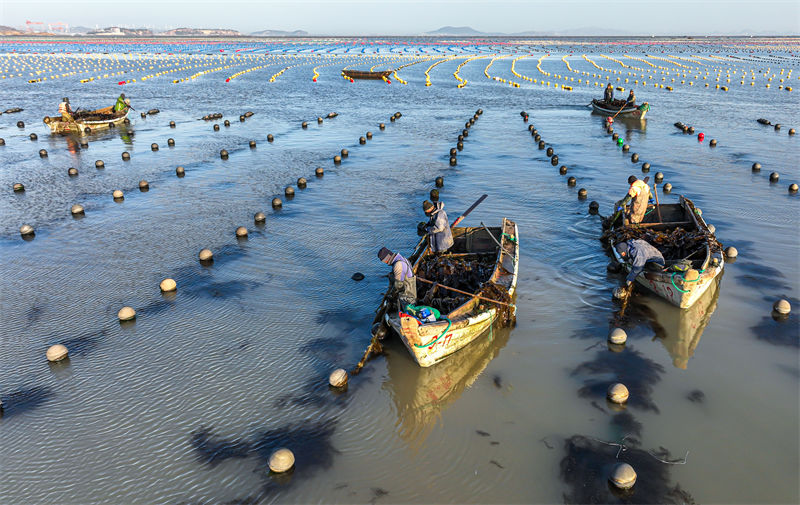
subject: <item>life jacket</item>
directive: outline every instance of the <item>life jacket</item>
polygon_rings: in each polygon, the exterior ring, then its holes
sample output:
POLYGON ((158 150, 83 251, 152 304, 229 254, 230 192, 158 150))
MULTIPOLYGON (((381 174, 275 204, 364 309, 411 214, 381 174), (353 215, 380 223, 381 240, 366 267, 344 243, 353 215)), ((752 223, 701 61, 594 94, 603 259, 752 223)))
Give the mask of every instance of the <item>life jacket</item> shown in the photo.
POLYGON ((69 113, 68 109, 68 105, 67 102, 63 102, 63 101, 59 104, 58 111, 61 115, 69 113))

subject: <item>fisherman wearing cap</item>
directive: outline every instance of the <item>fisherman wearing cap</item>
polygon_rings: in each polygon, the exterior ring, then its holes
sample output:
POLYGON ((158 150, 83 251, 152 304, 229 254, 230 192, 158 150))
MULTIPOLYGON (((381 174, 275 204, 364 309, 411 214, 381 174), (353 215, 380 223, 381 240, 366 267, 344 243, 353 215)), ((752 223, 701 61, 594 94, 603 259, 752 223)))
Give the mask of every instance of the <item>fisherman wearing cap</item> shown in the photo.
POLYGON ((639 180, 636 176, 632 175, 627 179, 630 186, 626 197, 622 200, 621 205, 624 206, 632 202, 631 210, 629 215, 629 219, 632 224, 639 224, 643 219, 646 212, 650 196, 650 189, 647 183, 648 177, 643 180, 639 180))
POLYGON ((628 97, 626 101, 626 106, 634 106, 635 104, 636 98, 633 89, 631 89, 629 93, 628 97))
POLYGON ((387 247, 383 247, 378 251, 378 256, 380 260, 393 268, 393 287, 397 294, 399 311, 406 311, 405 306, 415 304, 417 299, 416 282, 411 263, 405 258, 398 253, 392 253, 387 247))
POLYGON ((604 96, 604 101, 608 104, 610 105, 613 101, 613 97, 614 91, 613 87, 611 83, 608 83, 606 89, 605 87, 604 96))
POLYGON ((423 210, 425 214, 429 219, 428 223, 420 222, 418 225, 418 232, 429 234, 429 242, 431 251, 435 253, 442 253, 447 251, 453 244, 453 238, 446 212, 444 210, 444 202, 437 201, 435 204, 425 199, 423 203, 423 210))
POLYGON ((116 102, 113 108, 114 112, 124 111, 129 107, 130 101, 125 98, 125 94, 121 93, 116 102))
POLYGON ((74 121, 72 114, 73 112, 70 105, 69 100, 66 96, 59 105, 58 110, 62 117, 62 120, 72 122, 74 121))
POLYGON ((615 248, 620 257, 625 261, 631 263, 631 270, 626 279, 626 286, 630 287, 633 281, 644 269, 646 264, 651 263, 654 270, 662 270, 665 265, 665 261, 660 251, 645 241, 640 239, 632 239, 615 244, 615 248))

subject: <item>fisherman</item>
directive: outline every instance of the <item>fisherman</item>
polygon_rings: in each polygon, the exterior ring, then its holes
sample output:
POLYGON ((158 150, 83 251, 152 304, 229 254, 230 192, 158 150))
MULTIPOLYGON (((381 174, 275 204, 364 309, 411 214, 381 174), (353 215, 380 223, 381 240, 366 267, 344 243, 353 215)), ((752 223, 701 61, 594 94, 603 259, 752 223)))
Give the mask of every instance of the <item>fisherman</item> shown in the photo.
POLYGON ((126 99, 124 93, 121 93, 113 107, 114 112, 126 111, 130 104, 130 100, 126 99))
POLYGON ((415 305, 417 298, 416 285, 416 281, 411 263, 405 258, 398 253, 392 253, 387 247, 383 247, 378 251, 378 256, 380 260, 393 268, 393 274, 391 278, 393 279, 392 288, 397 292, 398 309, 401 311, 406 311, 406 305, 415 305))
POLYGON ((435 253, 444 253, 454 244, 452 233, 446 212, 444 210, 444 203, 438 200, 435 204, 430 201, 426 200, 423 203, 423 210, 425 214, 429 219, 428 223, 420 222, 418 226, 418 232, 423 232, 429 234, 429 243, 431 251, 435 253))
POLYGON ((66 96, 59 105, 58 110, 62 117, 62 120, 70 122, 74 121, 72 114, 73 112, 70 105, 69 100, 66 96))
POLYGON ((631 89, 627 98, 626 102, 626 106, 634 106, 635 104, 636 98, 633 89, 631 89))
POLYGON ((613 87, 611 83, 608 83, 604 93, 604 100, 607 104, 611 104, 612 103, 614 98, 613 97, 614 91, 613 87))
POLYGON ((620 203, 622 207, 632 202, 631 209, 628 217, 631 224, 639 224, 643 219, 646 212, 650 196, 650 189, 647 181, 649 177, 644 180, 639 180, 636 176, 632 175, 628 178, 628 183, 630 184, 628 192, 625 197, 620 203))
POLYGON ((646 264, 653 264, 647 267, 656 270, 661 271, 665 265, 665 261, 660 251, 644 240, 638 239, 631 239, 616 244, 615 248, 617 252, 623 260, 629 261, 632 267, 626 279, 626 287, 630 287, 633 281, 644 269, 646 264))

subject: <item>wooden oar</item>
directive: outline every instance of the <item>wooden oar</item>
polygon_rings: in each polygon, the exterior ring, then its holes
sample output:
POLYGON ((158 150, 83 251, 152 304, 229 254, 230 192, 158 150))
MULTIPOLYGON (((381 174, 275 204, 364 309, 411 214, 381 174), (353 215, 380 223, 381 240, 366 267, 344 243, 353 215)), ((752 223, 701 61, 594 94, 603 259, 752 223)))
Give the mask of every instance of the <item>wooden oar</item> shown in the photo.
POLYGON ((654 183, 654 194, 656 202, 656 207, 658 218, 660 224, 662 221, 662 216, 660 211, 660 207, 657 189, 657 183, 654 183))
POLYGON ((434 284, 441 288, 462 294, 471 297, 476 297, 479 299, 489 302, 507 306, 514 308, 516 305, 481 296, 477 294, 471 293, 454 288, 438 283, 417 276, 416 279, 419 281, 429 284, 434 285, 434 284))
MULTIPOLYGON (((373 333, 371 341, 362 358, 356 366, 351 372, 351 376, 359 373, 370 356, 374 352, 381 352, 382 347, 379 342, 378 333, 377 331, 373 333)), ((384 325, 384 317, 388 308, 392 292, 391 286, 387 291, 382 300, 377 313, 373 321, 372 326, 378 323, 384 325)), ((484 200, 489 196, 485 193, 452 223, 451 228, 456 226, 484 200)), ((412 265, 425 249, 427 234, 420 239, 411 256, 407 258, 412 265)))

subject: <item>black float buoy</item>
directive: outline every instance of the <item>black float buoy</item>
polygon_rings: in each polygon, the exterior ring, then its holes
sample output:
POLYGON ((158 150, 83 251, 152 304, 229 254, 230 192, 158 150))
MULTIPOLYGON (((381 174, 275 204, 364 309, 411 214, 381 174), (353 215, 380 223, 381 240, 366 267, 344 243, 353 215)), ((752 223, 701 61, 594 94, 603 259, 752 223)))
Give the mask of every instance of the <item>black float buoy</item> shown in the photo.
POLYGON ((457 156, 457 154, 458 150, 455 148, 451 148, 449 152, 450 154, 450 156, 457 156))
POLYGON ((213 130, 215 131, 219 131, 220 129, 220 128, 219 124, 214 124, 213 126, 213 130))
POLYGON ((599 203, 596 201, 591 201, 589 205, 589 212, 590 214, 595 215, 599 212, 599 203))
POLYGON ((277 197, 273 199, 271 204, 274 209, 278 209, 282 207, 282 201, 278 198, 277 197))
POLYGON ((530 124, 528 127, 528 131, 532 131, 535 128, 533 124, 530 124))
POLYGON ((540 142, 542 138, 540 134, 536 133, 534 136, 534 141, 536 142, 540 142))
POLYGON ((551 158, 550 161, 552 166, 554 166, 558 165, 559 160, 558 156, 554 154, 551 158))
POLYGON ((546 155, 548 156, 552 156, 554 152, 554 149, 552 147, 548 147, 546 151, 546 155))
POLYGON ((538 149, 540 150, 544 150, 545 148, 545 142, 543 141, 539 141, 538 145, 538 149))
POLYGON ((390 122, 395 122, 395 119, 397 119, 393 116, 390 117, 390 122))
POLYGON ((464 145, 462 141, 461 143, 460 140, 457 144, 457 148, 459 151, 463 150, 464 145))
POLYGON ((462 135, 458 135, 457 139, 460 143, 461 142, 464 140, 464 136, 462 135))
POLYGON ((128 125, 130 124, 130 119, 126 117, 125 119, 124 117, 123 124, 128 125))
POLYGON ((169 127, 171 128, 175 128, 176 127, 176 123, 174 121, 170 121, 169 123, 169 127))
POLYGON ((476 113, 477 115, 481 115, 483 114, 483 110, 479 108, 480 109, 477 109, 476 113))
POLYGON ((83 139, 81 140, 80 141, 80 147, 83 149, 87 149, 89 146, 89 144, 87 140, 83 139))
POLYGON ((380 123, 379 125, 379 129, 382 130, 386 129, 385 128, 385 124, 384 123, 380 123))
POLYGON ((272 142, 274 141, 274 137, 273 134, 268 134, 267 136, 267 140, 268 142, 272 142))
POLYGON ((48 156, 47 150, 43 149, 40 149, 39 152, 39 156, 43 158, 48 156))
POLYGON ((457 165, 457 158, 453 156, 449 158, 449 163, 452 167, 453 166, 457 165))
POLYGON ((31 133, 29 136, 30 140, 34 141, 38 139, 38 137, 36 133, 31 133))
POLYGON ((586 198, 588 193, 586 189, 584 188, 580 188, 578 192, 578 197, 581 201, 582 200, 586 198))
POLYGON ((645 173, 649 172, 651 166, 650 163, 646 162, 645 161, 642 165, 641 169, 643 173, 645 173))
POLYGON ((633 153, 631 156, 631 162, 635 163, 638 162, 639 159, 639 155, 637 153, 633 153))
POLYGON ((171 147, 175 145, 175 140, 172 138, 168 138, 167 142, 168 146, 172 146, 171 147))
POLYGON ((798 192, 798 184, 796 183, 792 183, 788 188, 789 193, 791 193, 793 194, 798 192))
POLYGON ((151 146, 151 150, 154 151, 158 151, 159 149, 159 147, 157 143, 152 143, 151 146))
POLYGON ((347 158, 349 155, 349 151, 346 149, 342 149, 341 152, 341 157, 343 158, 347 158))
POLYGON ((620 136, 616 133, 615 132, 612 136, 612 140, 616 142, 619 137, 620 136))
POLYGON ((717 145, 717 143, 716 139, 711 139, 709 142, 709 146, 712 147, 716 147, 717 145))
POLYGON ((230 122, 229 120, 225 120, 223 123, 225 127, 230 127, 230 122))
POLYGON ((341 162, 341 156, 337 155, 336 154, 333 159, 334 164, 340 164, 341 162))
POLYGON ((127 151, 123 151, 121 155, 122 160, 125 161, 129 161, 130 159, 130 153, 127 151))
POLYGON ((561 175, 565 175, 568 171, 568 170, 567 166, 563 165, 559 168, 559 172, 561 175))
POLYGON ((577 182, 577 179, 573 176, 572 176, 568 178, 567 182, 568 186, 575 186, 577 182))
POLYGON ((781 129, 781 124, 775 124, 773 129, 777 131, 781 129))
POLYGON ((439 190, 437 189, 433 189, 429 191, 430 200, 433 202, 438 202, 439 200, 439 190))
POLYGON ((240 115, 239 118, 240 122, 244 122, 245 121, 245 117, 244 115, 240 115))
POLYGON ((690 134, 694 134, 695 130, 694 127, 688 127, 688 133, 690 134))
POLYGON ((756 162, 757 163, 753 163, 752 167, 752 171, 755 172, 756 172, 760 171, 761 167, 760 163, 756 162))
POLYGON ((104 164, 103 160, 97 160, 95 163, 95 167, 99 169, 104 168, 104 164))
POLYGON ((295 194, 295 191, 293 187, 289 186, 288 185, 285 189, 285 196, 289 199, 293 198, 295 194))
POLYGON ((468 137, 469 132, 467 131, 469 130, 466 129, 462 130, 462 134, 464 138, 468 137))
POLYGON ((369 131, 367 131, 365 135, 368 140, 372 139, 373 137, 373 133, 369 131))
POLYGON ((255 140, 250 140, 249 143, 249 147, 251 148, 255 148, 256 146, 257 145, 255 140))
POLYGON ((322 124, 323 123, 323 119, 322 117, 318 117, 317 120, 318 124, 322 124))
POLYGON ((664 177, 663 173, 659 172, 658 171, 655 175, 655 181, 658 183, 662 182, 664 177))
POLYGON ((78 175, 78 171, 76 168, 72 167, 71 166, 68 170, 68 176, 73 177, 77 176, 78 175))
POLYGON ((796 132, 794 128, 792 128, 788 130, 788 135, 792 136, 796 134, 796 132))
POLYGON ((86 134, 90 134, 91 132, 91 128, 87 126, 87 127, 84 128, 84 133, 86 134))
POLYGON ((17 127, 20 128, 24 128, 25 126, 24 122, 22 121, 18 121, 16 124, 17 127))
POLYGON ((4 146, 5 145, 5 141, 4 138, 0 138, 0 146, 4 146))
POLYGON ((622 147, 622 151, 624 152, 628 152, 630 148, 631 147, 627 144, 624 144, 622 147))
POLYGON ((362 145, 366 144, 366 138, 362 136, 363 137, 359 137, 359 144, 362 145))
POLYGON ((176 176, 180 178, 185 176, 185 171, 184 167, 180 166, 177 166, 175 172, 176 170, 176 176))
POLYGON ((301 127, 304 129, 307 129, 308 125, 308 123, 304 121, 304 122, 301 123, 301 127))
POLYGON ((228 151, 224 149, 223 149, 220 151, 220 155, 222 159, 227 159, 229 155, 228 151))
POLYGON ((307 181, 304 177, 300 177, 299 179, 298 177, 297 184, 298 188, 303 189, 305 189, 307 186, 307 181))
POLYGON ((116 126, 113 122, 109 122, 108 124, 108 128, 111 129, 116 128, 116 126))
POLYGON ((468 120, 465 124, 465 128, 467 129, 471 127, 472 126, 470 122, 468 120))
POLYGON ((438 176, 440 177, 436 177, 435 182, 436 187, 439 188, 443 187, 444 185, 444 180, 442 176, 438 176))
POLYGON ((779 173, 775 172, 771 172, 769 178, 770 182, 778 182, 779 180, 779 173))

